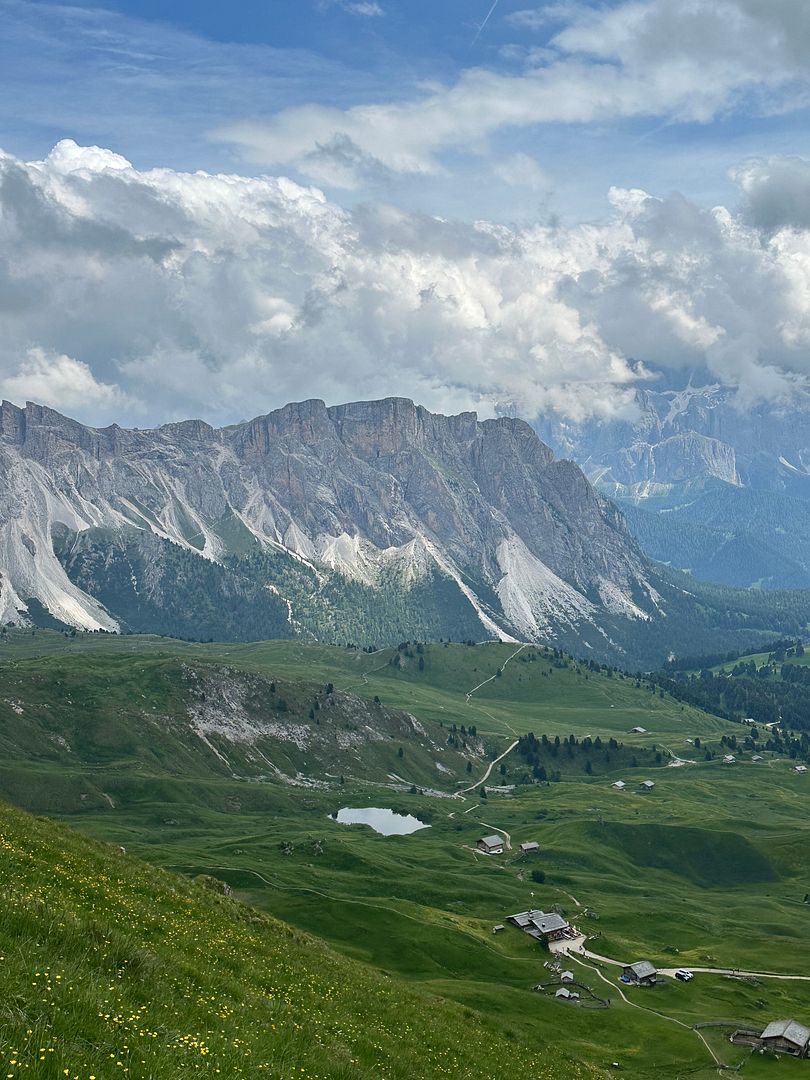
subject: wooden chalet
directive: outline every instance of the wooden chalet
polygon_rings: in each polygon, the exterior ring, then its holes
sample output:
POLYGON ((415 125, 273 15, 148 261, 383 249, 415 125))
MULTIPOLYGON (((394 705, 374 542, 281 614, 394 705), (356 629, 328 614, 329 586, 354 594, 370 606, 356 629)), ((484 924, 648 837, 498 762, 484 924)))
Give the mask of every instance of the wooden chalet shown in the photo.
POLYGON ((478 850, 489 855, 502 854, 504 850, 504 841, 501 836, 493 834, 489 836, 483 837, 478 840, 476 846, 478 850))
POLYGON ((780 1054, 786 1054, 798 1057, 806 1057, 810 1048, 810 1028, 793 1020, 780 1020, 769 1023, 760 1036, 761 1044, 764 1048, 780 1054))
POLYGON ((656 984, 657 978, 657 970, 650 962, 645 960, 636 962, 630 965, 625 966, 623 970, 623 976, 628 980, 639 986, 652 986, 656 984))

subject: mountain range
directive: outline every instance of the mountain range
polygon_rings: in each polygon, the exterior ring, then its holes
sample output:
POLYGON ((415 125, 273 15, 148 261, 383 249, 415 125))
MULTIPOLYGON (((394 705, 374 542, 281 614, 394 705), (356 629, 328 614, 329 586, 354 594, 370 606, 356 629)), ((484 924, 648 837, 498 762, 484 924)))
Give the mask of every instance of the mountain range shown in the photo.
POLYGON ((598 492, 574 462, 557 459, 527 423, 507 418, 479 421, 474 413, 439 416, 403 398, 329 407, 318 399, 292 404, 250 421, 218 430, 197 419, 149 430, 87 427, 38 404, 0 407, 0 618, 3 623, 32 623, 108 631, 150 631, 200 639, 241 640, 294 637, 378 645, 413 638, 553 640, 570 649, 633 666, 658 662, 669 653, 752 643, 774 634, 795 632, 807 622, 808 597, 776 594, 767 603, 741 592, 716 592, 664 571, 643 554, 613 503, 598 492))
POLYGON ((638 391, 633 414, 623 419, 575 423, 548 413, 534 424, 541 437, 558 452, 576 460, 596 487, 620 505, 635 536, 648 556, 711 581, 741 587, 808 588, 810 578, 810 395, 797 392, 792 401, 745 407, 734 391, 715 384, 693 386, 691 382, 673 389, 638 391))

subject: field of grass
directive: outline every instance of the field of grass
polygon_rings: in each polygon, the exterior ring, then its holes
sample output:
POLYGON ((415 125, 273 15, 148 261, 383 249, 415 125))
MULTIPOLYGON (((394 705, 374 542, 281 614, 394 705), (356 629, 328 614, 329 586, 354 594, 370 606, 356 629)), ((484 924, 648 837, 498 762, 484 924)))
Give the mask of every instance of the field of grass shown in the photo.
POLYGON ((383 703, 447 725, 473 722, 505 737, 518 733, 627 735, 626 742, 650 743, 648 737, 639 740, 629 734, 634 726, 644 726, 653 735, 678 738, 684 731, 702 736, 727 730, 723 721, 647 689, 637 690, 634 678, 588 671, 584 665, 569 661, 563 668, 547 650, 530 645, 515 656, 516 646, 497 642, 475 646, 432 644, 423 646, 424 669, 419 671, 419 654, 408 657, 391 649, 368 654, 358 650, 290 641, 237 644, 199 644, 149 636, 114 637, 87 633, 70 639, 58 633, 39 630, 34 633, 10 633, 0 648, 0 665, 41 657, 116 655, 127 661, 148 656, 178 657, 188 661, 225 663, 272 677, 334 683, 335 687, 367 697, 379 696, 383 703), (467 702, 465 694, 490 678, 467 702))
MULTIPOLYGON (((810 976, 810 893, 808 781, 774 754, 757 766, 743 753, 735 766, 704 760, 689 740, 711 745, 740 728, 637 685, 634 679, 592 671, 532 647, 436 645, 374 654, 287 642, 244 646, 190 645, 157 639, 85 637, 69 640, 39 632, 1 647, 0 678, 20 680, 36 655, 60 664, 70 660, 99 682, 110 662, 124 665, 109 706, 119 715, 139 658, 192 657, 195 664, 226 664, 279 679, 325 683, 412 713, 432 731, 473 724, 490 735, 491 754, 508 748, 517 733, 612 737, 634 748, 660 747, 695 763, 678 767, 621 765, 592 776, 561 754, 561 783, 521 784, 525 769, 513 753, 492 780, 507 789, 455 799, 410 793, 385 782, 356 779, 308 789, 253 782, 194 768, 126 770, 121 763, 7 759, 0 769, 0 794, 33 810, 64 816, 82 831, 125 846, 128 852, 186 875, 205 873, 229 882, 240 897, 359 961, 405 980, 414 991, 451 999, 497 1030, 519 1030, 530 1046, 562 1046, 574 1056, 606 1069, 614 1060, 632 1077, 714 1076, 717 1064, 691 1025, 721 1020, 757 1027, 779 1017, 810 1021, 810 982, 699 975, 687 986, 670 980, 655 990, 626 990, 626 1004, 615 987, 618 970, 606 964, 577 968, 578 977, 612 1002, 605 1011, 565 1005, 530 988, 549 979, 548 955, 514 929, 493 936, 492 926, 514 911, 557 904, 588 935, 593 952, 625 962, 647 957, 660 967, 706 966, 810 976), (341 806, 386 806, 415 813, 432 826, 408 837, 382 837, 363 826, 340 826, 328 816, 341 806), (475 853, 475 840, 494 829, 510 833, 513 848, 497 858, 475 853), (538 840, 542 854, 521 858, 516 851, 523 840, 538 840), (638 781, 650 777, 657 784, 650 795, 637 794, 638 781), (610 788, 616 778, 628 782, 624 793, 610 788), (531 870, 544 870, 545 882, 532 881, 531 870)), ((751 1077, 804 1075, 807 1064, 756 1055, 728 1043, 728 1028, 704 1032, 717 1058, 751 1077)), ((443 777, 448 795, 458 784, 457 772, 443 777)), ((477 759, 470 783, 480 775, 486 762, 477 759)))
POLYGON ((160 1080, 221 1076, 350 1080, 354 1078, 500 1077, 505 1059, 515 1077, 596 1076, 595 1071, 567 1060, 553 1047, 530 1046, 515 1023, 494 1028, 475 1012, 414 990, 326 949, 323 944, 221 894, 218 882, 190 882, 161 872, 111 848, 84 840, 61 826, 31 818, 0 803, 0 855, 4 872, 0 910, 0 1060, 5 1078, 100 1080, 123 1076, 160 1080))
MULTIPOLYGON (((302 929, 321 936, 349 955, 502 1020, 521 1023, 539 1044, 554 1040, 561 1024, 560 1003, 531 993, 530 986, 547 978, 544 953, 515 930, 493 937, 491 927, 516 909, 557 904, 590 936, 592 950, 625 962, 647 956, 660 966, 714 966, 810 974, 810 909, 801 902, 810 885, 806 873, 806 831, 797 830, 788 797, 801 795, 799 778, 781 777, 768 799, 760 786, 752 797, 758 824, 740 825, 751 820, 752 800, 732 774, 713 763, 689 779, 685 769, 671 770, 652 796, 618 793, 582 779, 509 798, 489 797, 485 809, 473 802, 471 811, 417 796, 385 802, 422 816, 432 827, 407 837, 381 837, 362 826, 342 827, 327 818, 337 802, 318 792, 289 807, 244 814, 198 809, 185 813, 175 804, 129 809, 121 822, 113 812, 81 819, 81 828, 125 844, 129 850, 188 874, 209 873, 228 881, 243 897, 302 929), (476 838, 493 827, 510 831, 514 848, 521 840, 538 839, 544 850, 539 858, 487 857, 473 853, 476 838), (717 801, 726 804, 707 830, 705 817, 717 801), (173 827, 157 826, 157 815, 178 814, 173 827), (530 872, 540 866, 547 875, 543 885, 532 882, 530 872)), ((633 1076, 709 1075, 712 1063, 692 1031, 625 1005, 587 969, 583 980, 613 1001, 606 1012, 571 1010, 565 1017, 566 1047, 601 1066, 618 1059, 633 1076)), ((659 991, 628 991, 629 998, 688 1024, 724 1018, 757 1026, 774 1017, 810 1014, 810 984, 758 980, 754 985, 701 974, 687 988, 671 981, 659 991)), ((359 788, 344 793, 349 806, 380 802, 374 794, 359 788)), ((737 1065, 747 1055, 724 1046, 723 1061, 737 1065)), ((745 1074, 759 1075, 759 1063, 748 1060, 745 1074)), ((781 1061, 776 1070, 787 1075, 796 1066, 781 1061)))

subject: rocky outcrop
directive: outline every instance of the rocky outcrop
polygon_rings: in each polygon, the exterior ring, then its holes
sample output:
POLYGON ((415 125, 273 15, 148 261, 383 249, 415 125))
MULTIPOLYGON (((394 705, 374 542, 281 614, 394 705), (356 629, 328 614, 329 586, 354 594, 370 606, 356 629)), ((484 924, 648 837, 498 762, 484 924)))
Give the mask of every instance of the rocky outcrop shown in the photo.
POLYGON ((329 407, 317 400, 292 404, 243 424, 217 430, 198 420, 173 424, 151 431, 87 427, 33 403, 21 409, 6 402, 0 411, 0 568, 6 597, 22 603, 34 598, 62 622, 89 628, 116 628, 115 605, 101 606, 84 577, 84 589, 71 582, 53 548, 53 533, 60 532, 60 551, 70 550, 70 535, 103 544, 132 530, 149 533, 206 559, 221 562, 255 548, 275 551, 312 566, 319 573, 362 582, 366 586, 406 587, 429 572, 445 575, 475 608, 486 631, 503 636, 546 636, 556 627, 595 619, 603 602, 633 618, 646 618, 657 609, 645 564, 614 507, 595 491, 580 469, 570 461, 559 461, 526 423, 506 418, 479 422, 474 413, 438 416, 402 398, 329 407))
POLYGON ((598 489, 622 505, 635 535, 648 555, 703 580, 744 587, 777 588, 805 587, 810 579, 810 546, 804 516, 810 500, 810 396, 796 387, 791 400, 745 408, 731 390, 714 385, 695 387, 690 384, 686 388, 637 392, 635 414, 628 419, 577 424, 549 415, 538 421, 537 430, 557 451, 575 458, 598 489))
POLYGON ((541 437, 558 452, 575 459, 598 488, 614 496, 639 498, 660 497, 684 485, 699 485, 709 481, 810 498, 810 395, 797 390, 791 402, 763 403, 751 408, 740 402, 732 390, 713 385, 694 387, 690 384, 686 388, 656 391, 638 391, 634 416, 624 419, 573 424, 552 414, 539 418, 535 426, 541 437))
POLYGON ((613 489, 617 494, 633 492, 643 497, 645 492, 658 492, 667 485, 678 485, 700 479, 712 478, 734 485, 740 485, 734 449, 725 443, 693 432, 687 432, 660 439, 657 443, 635 441, 629 446, 619 448, 602 457, 599 465, 593 469, 600 488, 610 493, 613 489))

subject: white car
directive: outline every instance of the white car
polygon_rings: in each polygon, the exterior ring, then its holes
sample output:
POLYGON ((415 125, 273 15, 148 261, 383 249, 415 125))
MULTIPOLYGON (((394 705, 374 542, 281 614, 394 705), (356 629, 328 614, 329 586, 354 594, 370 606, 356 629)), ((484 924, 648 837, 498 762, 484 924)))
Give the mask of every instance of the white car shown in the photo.
POLYGON ((686 969, 678 969, 675 973, 675 978, 681 981, 688 982, 694 977, 694 973, 686 969))

